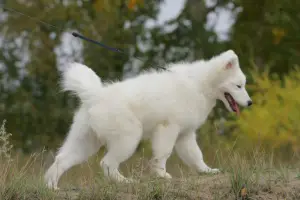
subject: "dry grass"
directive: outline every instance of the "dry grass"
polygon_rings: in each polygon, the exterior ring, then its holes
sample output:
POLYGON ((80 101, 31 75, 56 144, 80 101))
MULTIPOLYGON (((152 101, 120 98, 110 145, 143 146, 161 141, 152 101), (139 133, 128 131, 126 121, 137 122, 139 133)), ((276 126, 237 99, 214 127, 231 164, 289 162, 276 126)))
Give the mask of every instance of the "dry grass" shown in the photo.
POLYGON ((98 199, 102 200, 107 199, 118 199, 122 200, 131 199, 141 200, 179 199, 285 199, 300 199, 300 184, 299 169, 282 165, 278 167, 273 166, 272 161, 267 161, 266 157, 257 154, 253 156, 254 160, 246 160, 241 156, 237 154, 231 155, 220 163, 223 172, 217 175, 203 174, 198 174, 181 167, 181 163, 174 156, 170 161, 168 167, 173 173, 174 177, 171 181, 156 178, 148 174, 147 159, 140 159, 140 156, 136 156, 121 167, 124 174, 130 174, 140 181, 138 184, 116 184, 104 178, 98 165, 99 161, 101 157, 96 156, 92 158, 86 163, 75 167, 66 173, 62 178, 60 182, 61 191, 52 191, 47 189, 43 182, 43 176, 45 168, 43 164, 42 154, 37 154, 28 158, 20 159, 19 156, 15 156, 13 161, 5 162, 1 162, 0 169, 1 176, 0 183, 0 191, 1 199, 5 200, 58 199, 71 199, 86 200, 98 199), (241 191, 245 192, 243 197, 241 191), (243 186, 247 191, 243 190, 243 186))
MULTIPOLYGON (((51 162, 53 158, 47 158, 47 152, 43 152, 29 156, 19 155, 12 155, 12 153, 1 149, 1 152, 7 152, 4 157, 1 153, 0 172, 0 200, 46 200, 50 199, 91 200, 97 199, 102 200, 125 200, 129 199, 144 200, 183 199, 226 200, 231 199, 300 199, 300 173, 299 168, 286 164, 274 164, 274 156, 256 151, 252 153, 250 159, 235 152, 229 150, 226 154, 219 151, 215 152, 215 156, 209 160, 209 164, 213 166, 217 166, 222 169, 222 173, 216 175, 208 174, 198 174, 188 169, 173 155, 168 163, 168 170, 173 176, 173 180, 164 180, 153 177, 149 174, 148 163, 149 152, 141 150, 120 168, 126 176, 132 176, 141 182, 134 184, 118 184, 111 182, 104 178, 99 166, 99 162, 102 156, 103 152, 89 159, 87 163, 75 167, 63 175, 59 185, 61 189, 58 191, 53 191, 46 188, 43 179, 44 172, 51 162)), ((0 148, 7 148, 1 145, 0 148)))

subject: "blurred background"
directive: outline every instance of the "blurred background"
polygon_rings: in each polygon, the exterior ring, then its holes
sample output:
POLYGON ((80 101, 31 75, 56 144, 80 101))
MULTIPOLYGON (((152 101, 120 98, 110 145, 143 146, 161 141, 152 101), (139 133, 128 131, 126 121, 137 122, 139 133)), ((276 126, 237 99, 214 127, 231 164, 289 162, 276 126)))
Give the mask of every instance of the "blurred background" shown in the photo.
POLYGON ((209 58, 228 49, 233 49, 239 56, 240 64, 248 79, 247 87, 254 101, 253 107, 242 110, 240 118, 228 113, 222 104, 218 105, 211 114, 208 121, 200 130, 199 142, 206 157, 213 156, 217 150, 229 148, 246 153, 258 148, 288 160, 299 158, 300 148, 300 73, 299 69, 300 53, 300 0, 126 0, 0 0, 1 7, 0 20, 0 121, 7 120, 6 129, 12 134, 11 139, 15 149, 20 152, 29 153, 45 148, 56 150, 61 144, 72 121, 73 113, 78 104, 78 100, 66 93, 60 92, 59 81, 60 71, 65 63, 71 61, 81 62, 89 66, 104 80, 121 80, 136 76, 141 70, 162 65, 169 62, 190 61, 209 58), (96 45, 71 37, 72 30, 108 45, 125 51, 126 55, 109 51, 96 45), (58 27, 54 28, 34 21, 20 14, 3 9, 3 6, 17 10, 58 27), (142 61, 135 58, 139 57, 142 61))

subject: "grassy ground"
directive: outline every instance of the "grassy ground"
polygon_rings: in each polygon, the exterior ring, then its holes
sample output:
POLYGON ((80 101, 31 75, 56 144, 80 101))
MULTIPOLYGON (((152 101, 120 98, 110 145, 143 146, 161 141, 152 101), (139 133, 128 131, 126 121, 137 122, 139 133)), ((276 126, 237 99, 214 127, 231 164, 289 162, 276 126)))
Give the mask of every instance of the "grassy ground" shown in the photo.
POLYGON ((147 145, 142 145, 134 156, 120 167, 123 175, 130 176, 139 181, 139 183, 133 184, 116 184, 104 178, 99 166, 99 163, 103 155, 103 151, 88 160, 88 162, 75 167, 64 174, 59 183, 60 191, 54 191, 47 189, 43 181, 43 176, 45 171, 53 161, 53 155, 49 152, 42 152, 31 155, 13 154, 9 142, 9 134, 5 133, 4 122, 0 129, 0 200, 50 200, 54 199, 61 200, 65 199, 74 200, 92 200, 96 199, 103 200, 117 199, 124 200, 128 199, 145 200, 184 199, 222 200, 239 199, 289 199, 300 200, 300 170, 297 155, 290 160, 297 162, 284 162, 276 156, 255 150, 250 154, 238 154, 242 150, 211 147, 204 150, 205 161, 212 167, 219 167, 223 172, 219 174, 199 174, 189 169, 174 155, 168 160, 167 171, 173 175, 173 179, 169 180, 158 179, 149 174, 149 160, 151 154, 147 145))
POLYGON ((173 155, 168 163, 168 171, 173 175, 173 179, 169 181, 155 178, 149 174, 149 170, 147 166, 148 158, 143 158, 143 153, 140 152, 121 167, 123 173, 141 181, 136 184, 115 184, 104 178, 98 165, 102 155, 92 157, 87 163, 74 167, 63 176, 59 185, 61 190, 57 191, 48 190, 43 183, 43 176, 45 168, 50 164, 44 153, 32 155, 31 157, 15 156, 13 160, 9 161, 6 159, 1 161, 0 168, 0 191, 1 199, 5 200, 60 199, 85 199, 89 200, 96 199, 118 199, 122 200, 131 199, 153 199, 157 200, 164 199, 277 199, 300 199, 300 171, 294 166, 280 164, 274 165, 274 160, 272 156, 261 153, 253 153, 252 158, 248 159, 236 153, 229 154, 225 156, 216 156, 215 163, 210 163, 211 165, 220 167, 223 172, 217 175, 207 174, 198 174, 188 169, 173 155))

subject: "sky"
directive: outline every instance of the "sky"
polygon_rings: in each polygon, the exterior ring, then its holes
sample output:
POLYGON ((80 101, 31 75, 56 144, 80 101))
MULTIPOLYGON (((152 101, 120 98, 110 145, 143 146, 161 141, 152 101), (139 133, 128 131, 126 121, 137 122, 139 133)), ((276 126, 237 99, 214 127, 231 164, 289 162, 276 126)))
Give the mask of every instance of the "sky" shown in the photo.
MULTIPOLYGON (((208 17, 208 21, 207 28, 213 28, 218 35, 218 36, 220 40, 224 40, 228 39, 228 32, 233 24, 234 22, 235 14, 225 9, 217 9, 217 13, 211 13, 208 17)), ((182 10, 186 0, 165 0, 163 4, 161 5, 161 9, 158 18, 158 24, 163 24, 163 22, 167 21, 167 20, 175 18, 180 12, 182 10)), ((209 6, 213 6, 214 4, 214 0, 205 0, 206 5, 209 6)), ((148 26, 153 24, 153 22, 149 22, 148 26)))

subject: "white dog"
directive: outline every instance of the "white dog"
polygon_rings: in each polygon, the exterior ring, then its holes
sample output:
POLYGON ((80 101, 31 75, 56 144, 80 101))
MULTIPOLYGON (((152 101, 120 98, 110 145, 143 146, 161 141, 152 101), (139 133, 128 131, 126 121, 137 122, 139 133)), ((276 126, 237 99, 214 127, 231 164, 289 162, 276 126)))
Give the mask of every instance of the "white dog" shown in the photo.
POLYGON ((116 181, 129 182, 133 180, 124 177, 118 170, 120 164, 132 156, 142 139, 150 139, 152 143, 153 154, 152 169, 159 177, 171 178, 170 174, 166 172, 166 163, 174 147, 178 155, 186 164, 200 172, 218 172, 218 169, 212 169, 205 164, 202 153, 196 142, 196 131, 206 120, 217 100, 221 100, 229 111, 239 113, 238 104, 244 106, 250 106, 252 102, 245 88, 246 78, 239 66, 238 57, 231 49, 207 61, 202 60, 189 63, 171 64, 167 71, 160 72, 156 71, 148 72, 134 78, 111 84, 103 85, 99 77, 89 68, 83 65, 76 63, 71 64, 63 73, 62 85, 64 90, 75 92, 81 100, 82 104, 76 113, 66 140, 56 156, 55 161, 48 170, 45 176, 48 187, 57 188, 58 181, 62 174, 71 167, 84 161, 90 156, 96 153, 102 145, 106 145, 108 151, 100 163, 105 175, 116 181))

